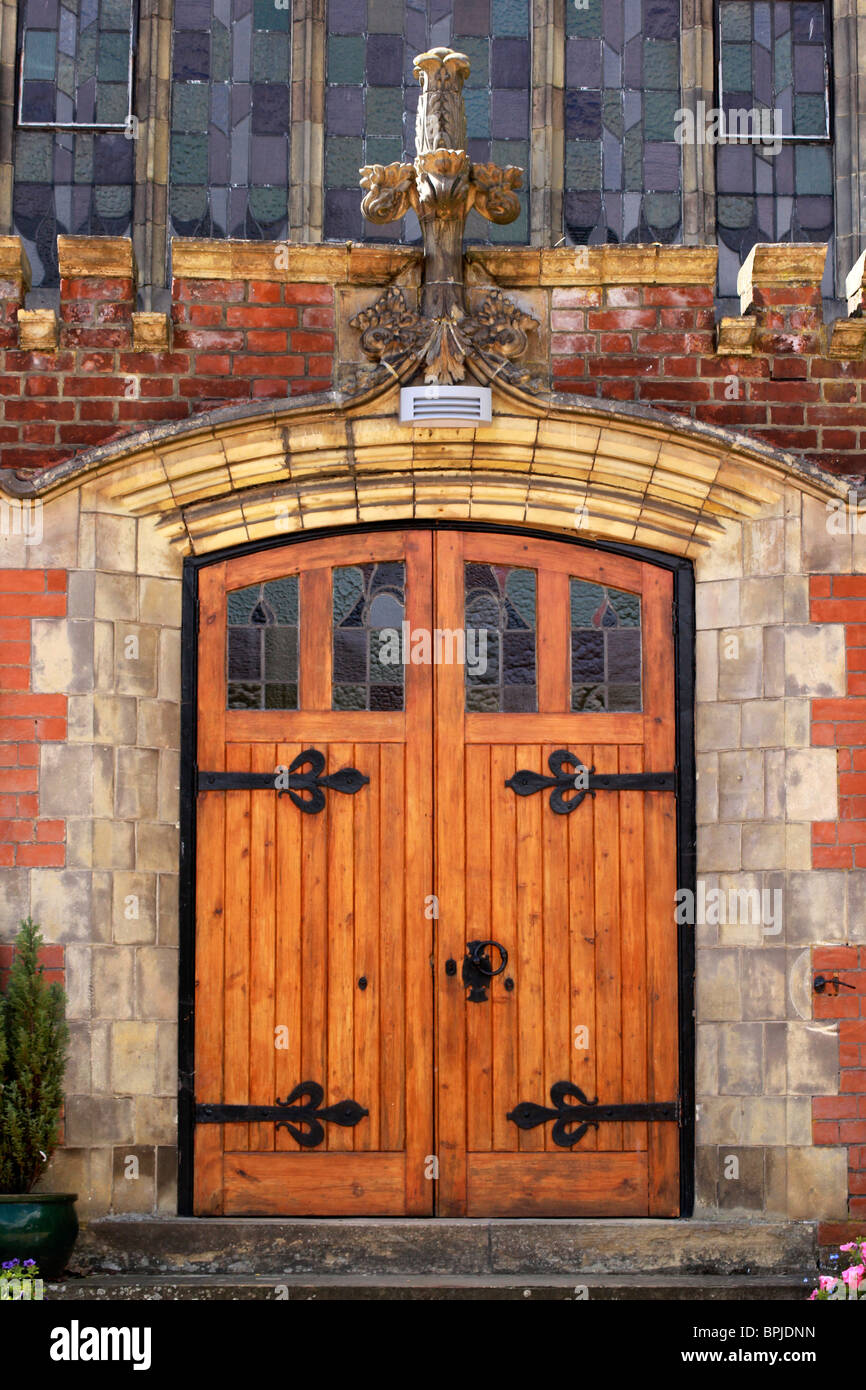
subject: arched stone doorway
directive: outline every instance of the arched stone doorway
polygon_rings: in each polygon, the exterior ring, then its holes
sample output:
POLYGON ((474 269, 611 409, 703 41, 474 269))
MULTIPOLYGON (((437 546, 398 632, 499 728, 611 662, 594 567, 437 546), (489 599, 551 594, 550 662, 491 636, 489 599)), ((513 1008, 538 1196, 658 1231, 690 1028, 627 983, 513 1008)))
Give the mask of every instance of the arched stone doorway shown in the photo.
MULTIPOLYGON (((120 592, 137 576, 149 595, 138 619, 164 628, 165 646, 179 652, 181 599, 178 553, 213 558, 226 550, 264 540, 278 545, 293 534, 321 535, 326 528, 448 520, 498 527, 511 525, 604 547, 614 541, 693 561, 714 604, 735 571, 731 538, 744 526, 754 547, 776 527, 783 495, 819 512, 837 487, 782 457, 717 431, 695 430, 649 412, 639 415, 559 399, 549 405, 497 390, 493 425, 466 431, 412 431, 397 424, 395 392, 349 406, 337 399, 217 415, 100 450, 15 487, 18 494, 45 498, 46 559, 83 572, 94 569, 120 592), (108 543, 93 556, 91 536, 104 522, 106 536, 131 535, 132 551, 120 556, 108 543), (76 550, 61 536, 77 528, 76 550)), ((170 885, 178 867, 176 836, 171 847, 170 794, 159 814, 159 841, 149 825, 138 828, 143 811, 120 810, 134 836, 144 876, 157 871, 170 885)), ((112 741, 137 754, 142 738, 151 749, 154 737, 103 721, 98 728, 76 730, 76 746, 59 751, 78 769, 90 753, 94 768, 112 741)), ((93 868, 85 861, 71 870, 77 886, 109 876, 119 883, 138 862, 115 857, 93 868)), ((130 945, 131 927, 106 944, 100 923, 97 954, 115 958, 132 949, 170 956, 171 936, 157 947, 130 945)), ((140 1026, 156 1044, 171 1028, 167 1021, 140 1023, 127 1013, 119 1027, 131 1036, 140 1026)), ((35 906, 47 921, 53 908, 46 876, 34 871, 35 906)), ((800 1137, 789 1158, 804 1172, 823 1154, 800 1137)), ((160 720, 179 720, 181 701, 169 693, 160 703, 160 720)), ((181 976, 182 1019, 187 1019, 193 974, 188 961, 181 976)), ((136 1094, 151 1085, 142 1061, 134 1078, 136 1094)), ((117 633, 135 617, 131 607, 116 619, 117 633)), ((521 1093, 517 1100, 543 1104, 550 1096, 521 1093)), ((736 620, 732 610, 720 607, 716 625, 736 620)), ((115 621, 105 604, 97 608, 97 622, 115 621)), ((60 914, 78 912, 67 891, 60 914)), ((86 940, 86 913, 82 909, 78 940, 86 940)), ((798 817, 821 818, 798 803, 798 817)), ((69 689, 80 688, 70 668, 69 689)), ((54 753, 45 766, 54 776, 54 753)))

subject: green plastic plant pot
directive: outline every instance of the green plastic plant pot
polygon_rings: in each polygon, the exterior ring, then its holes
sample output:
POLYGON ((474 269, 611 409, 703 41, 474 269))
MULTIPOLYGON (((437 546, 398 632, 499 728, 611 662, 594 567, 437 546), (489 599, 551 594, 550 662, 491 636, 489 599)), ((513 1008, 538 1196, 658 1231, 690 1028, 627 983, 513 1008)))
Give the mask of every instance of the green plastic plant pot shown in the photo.
POLYGON ((41 1277, 54 1278, 63 1273, 74 1247, 79 1228, 75 1205, 78 1194, 62 1193, 38 1194, 31 1193, 19 1195, 0 1195, 0 1264, 16 1259, 35 1259, 41 1277))

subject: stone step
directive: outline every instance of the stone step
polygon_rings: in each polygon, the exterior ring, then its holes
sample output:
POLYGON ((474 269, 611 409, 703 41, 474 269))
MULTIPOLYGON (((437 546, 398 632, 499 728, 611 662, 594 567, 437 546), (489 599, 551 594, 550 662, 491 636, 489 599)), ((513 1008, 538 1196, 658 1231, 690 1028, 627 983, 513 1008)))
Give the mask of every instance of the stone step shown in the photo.
POLYGON ((587 1301, 806 1301, 811 1284, 798 1277, 779 1275, 751 1276, 609 1276, 589 1275, 579 1284, 572 1275, 440 1275, 394 1274, 390 1276, 328 1275, 287 1275, 280 1279, 217 1275, 129 1276, 93 1276, 45 1285, 45 1300, 78 1301, 451 1301, 527 1301, 532 1300, 587 1301))
POLYGON ((338 1276, 417 1275, 446 1277, 618 1274, 658 1276, 811 1276, 817 1268, 817 1231, 814 1223, 686 1220, 550 1220, 162 1218, 110 1217, 83 1226, 70 1268, 77 1275, 338 1276))

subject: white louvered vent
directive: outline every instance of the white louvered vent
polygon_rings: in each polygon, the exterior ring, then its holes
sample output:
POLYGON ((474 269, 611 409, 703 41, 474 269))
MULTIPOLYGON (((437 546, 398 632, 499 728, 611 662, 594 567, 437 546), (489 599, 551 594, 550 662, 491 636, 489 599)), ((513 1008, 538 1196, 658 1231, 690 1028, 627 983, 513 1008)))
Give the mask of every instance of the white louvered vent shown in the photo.
POLYGON ((400 399, 400 423, 418 426, 440 426, 463 427, 490 422, 492 413, 491 390, 480 386, 430 386, 402 388, 400 399))

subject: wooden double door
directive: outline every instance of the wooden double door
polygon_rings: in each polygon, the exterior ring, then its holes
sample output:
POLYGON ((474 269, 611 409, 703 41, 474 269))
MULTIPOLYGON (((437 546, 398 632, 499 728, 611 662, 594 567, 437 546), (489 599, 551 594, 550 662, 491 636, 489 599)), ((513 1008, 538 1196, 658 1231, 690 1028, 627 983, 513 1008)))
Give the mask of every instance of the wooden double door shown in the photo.
POLYGON ((679 1212, 674 686, 670 572, 651 565, 563 543, 504 534, 406 529, 313 540, 214 564, 200 571, 197 751, 194 1209, 200 1214, 335 1215, 670 1216, 679 1212))

